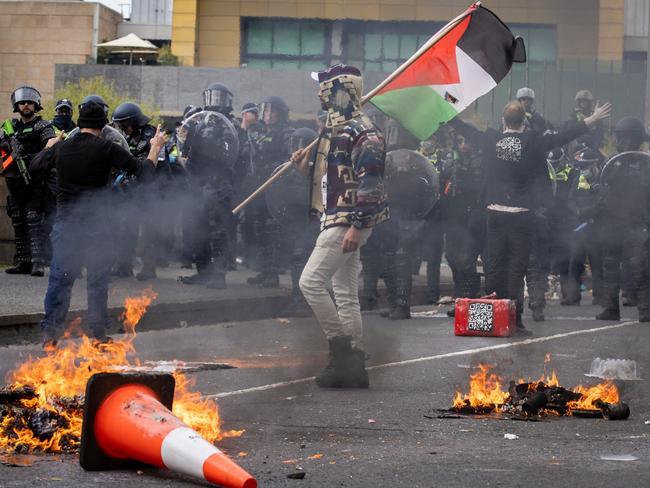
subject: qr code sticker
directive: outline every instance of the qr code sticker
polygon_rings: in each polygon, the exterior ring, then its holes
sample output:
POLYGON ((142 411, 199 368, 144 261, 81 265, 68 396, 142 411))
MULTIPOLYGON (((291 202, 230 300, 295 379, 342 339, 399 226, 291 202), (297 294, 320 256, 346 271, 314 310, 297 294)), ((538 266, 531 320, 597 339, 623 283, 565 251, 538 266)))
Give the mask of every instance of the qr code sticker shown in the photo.
POLYGON ((475 303, 470 303, 469 310, 468 325, 468 329, 471 330, 485 332, 491 332, 493 329, 493 305, 489 303, 473 302, 475 303))

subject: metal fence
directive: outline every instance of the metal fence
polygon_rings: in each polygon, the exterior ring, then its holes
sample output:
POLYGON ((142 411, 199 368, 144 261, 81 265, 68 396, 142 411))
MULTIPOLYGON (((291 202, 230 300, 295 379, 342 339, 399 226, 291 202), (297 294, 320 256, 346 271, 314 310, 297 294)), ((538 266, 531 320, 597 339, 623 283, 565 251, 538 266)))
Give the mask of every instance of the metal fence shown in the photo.
POLYGON ((589 89, 596 99, 602 102, 608 101, 613 104, 613 114, 609 123, 613 123, 620 118, 629 115, 644 119, 646 72, 646 61, 607 62, 592 60, 571 60, 554 63, 514 65, 510 74, 489 94, 482 97, 474 104, 473 111, 482 119, 490 123, 499 121, 502 109, 506 102, 514 98, 519 87, 527 86, 535 90, 537 110, 556 127, 566 120, 573 111, 575 95, 580 89, 589 89))

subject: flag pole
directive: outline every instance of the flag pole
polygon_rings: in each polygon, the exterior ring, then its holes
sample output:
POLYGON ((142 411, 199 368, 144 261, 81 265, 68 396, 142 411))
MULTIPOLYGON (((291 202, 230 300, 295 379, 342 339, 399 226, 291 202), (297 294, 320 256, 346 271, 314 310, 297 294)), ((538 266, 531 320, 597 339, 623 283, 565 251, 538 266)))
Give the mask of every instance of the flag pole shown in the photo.
MULTIPOLYGON (((367 94, 361 98, 361 106, 366 103, 401 74, 426 51, 438 42, 455 27, 475 9, 481 5, 481 1, 477 1, 469 8, 448 23, 433 36, 407 60, 378 85, 367 94)), ((277 171, 244 200, 232 210, 232 214, 237 214, 253 200, 292 168, 292 163, 288 161, 281 165, 277 171)), ((311 151, 318 141, 318 137, 305 148, 306 151, 311 151)))

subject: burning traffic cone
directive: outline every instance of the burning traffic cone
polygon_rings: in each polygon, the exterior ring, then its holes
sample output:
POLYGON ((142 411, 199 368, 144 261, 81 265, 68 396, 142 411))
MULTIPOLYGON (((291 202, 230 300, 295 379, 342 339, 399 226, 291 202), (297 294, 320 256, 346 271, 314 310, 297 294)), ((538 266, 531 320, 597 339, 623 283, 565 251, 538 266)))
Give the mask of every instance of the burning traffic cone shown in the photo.
POLYGON ((100 373, 91 377, 86 388, 80 457, 80 465, 87 470, 102 470, 123 468, 136 461, 197 477, 228 488, 257 488, 256 480, 213 445, 172 414, 171 410, 175 383, 172 375, 165 374, 115 373, 100 373))

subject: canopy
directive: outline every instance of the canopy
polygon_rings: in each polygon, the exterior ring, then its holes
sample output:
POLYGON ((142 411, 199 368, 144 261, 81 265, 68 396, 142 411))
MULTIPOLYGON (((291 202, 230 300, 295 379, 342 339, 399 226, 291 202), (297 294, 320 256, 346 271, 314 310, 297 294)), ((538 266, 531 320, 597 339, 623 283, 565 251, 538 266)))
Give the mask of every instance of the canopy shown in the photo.
POLYGON ((131 33, 123 37, 110 41, 98 44, 97 46, 108 48, 112 52, 118 52, 122 53, 127 52, 130 54, 129 64, 132 64, 132 58, 134 53, 140 54, 143 53, 155 53, 159 50, 157 46, 150 42, 142 39, 133 33, 131 33))

